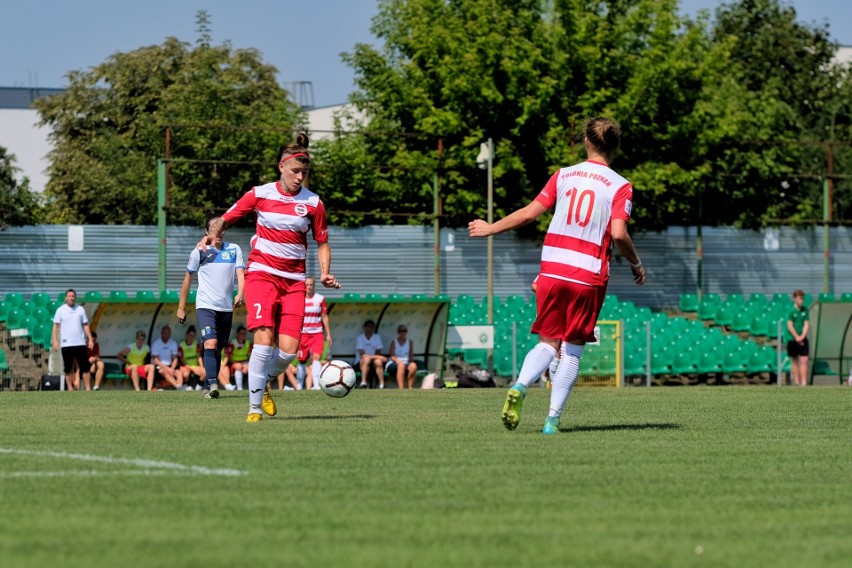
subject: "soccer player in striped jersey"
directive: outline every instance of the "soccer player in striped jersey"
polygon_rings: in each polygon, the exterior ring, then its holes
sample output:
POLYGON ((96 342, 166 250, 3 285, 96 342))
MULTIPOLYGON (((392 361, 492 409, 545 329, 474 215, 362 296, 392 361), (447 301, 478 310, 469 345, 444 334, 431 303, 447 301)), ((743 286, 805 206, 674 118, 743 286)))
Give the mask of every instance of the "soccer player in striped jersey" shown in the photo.
MULTIPOLYGON (((254 187, 247 192, 221 217, 211 221, 211 230, 215 234, 249 213, 256 213, 256 234, 246 268, 246 292, 247 328, 254 333, 254 346, 249 359, 249 387, 250 403, 247 422, 260 422, 263 412, 271 416, 278 412, 269 390, 268 381, 283 372, 296 356, 300 340, 305 306, 305 262, 308 244, 307 235, 310 231, 317 245, 321 285, 330 288, 340 288, 340 284, 330 272, 331 255, 325 209, 319 196, 304 186, 310 169, 309 141, 306 133, 299 133, 296 142, 280 146, 277 159, 279 181, 254 187)), ((198 245, 205 246, 211 241, 208 234, 198 245)))
POLYGON ((319 376, 321 368, 321 359, 326 340, 330 349, 332 345, 332 339, 328 313, 324 296, 315 292, 315 279, 309 276, 305 281, 306 290, 305 303, 305 309, 301 339, 298 352, 297 380, 301 384, 305 383, 308 389, 319 390, 319 376), (305 363, 311 358, 311 369, 306 382, 306 374, 305 363))
POLYGON ((588 160, 556 172, 533 202, 492 224, 477 218, 469 224, 470 237, 486 237, 528 224, 550 208, 555 210, 544 240, 536 296, 538 314, 530 332, 540 334, 540 343, 527 354, 515 385, 510 388, 502 412, 503 425, 512 431, 518 426, 522 404, 528 387, 547 369, 560 350, 560 362, 552 382, 550 408, 543 430, 547 434, 557 434, 563 408, 576 381, 585 342, 594 341, 594 328, 606 293, 612 242, 616 245, 624 258, 630 263, 635 283, 642 286, 646 280, 646 273, 627 231, 627 225, 632 209, 632 185, 609 167, 620 146, 620 130, 615 121, 598 116, 587 123, 584 140, 588 160))

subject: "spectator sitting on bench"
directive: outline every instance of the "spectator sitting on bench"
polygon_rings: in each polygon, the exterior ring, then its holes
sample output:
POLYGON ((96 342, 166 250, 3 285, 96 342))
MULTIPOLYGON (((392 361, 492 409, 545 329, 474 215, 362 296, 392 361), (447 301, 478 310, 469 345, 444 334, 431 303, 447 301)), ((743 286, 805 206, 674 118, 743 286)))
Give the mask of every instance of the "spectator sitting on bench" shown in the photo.
POLYGON ((179 368, 187 385, 190 381, 193 374, 198 379, 196 383, 196 390, 201 390, 201 385, 205 383, 206 373, 201 361, 202 353, 202 347, 200 342, 196 341, 196 337, 197 333, 194 325, 191 325, 186 329, 185 340, 178 345, 179 358, 181 364, 179 368))
POLYGON ((135 391, 140 391, 139 380, 140 377, 147 380, 147 390, 152 392, 154 380, 154 366, 150 363, 146 363, 149 353, 149 347, 145 342, 146 334, 140 330, 136 332, 136 341, 118 353, 117 357, 125 366, 125 373, 131 380, 135 391))
POLYGON ((235 336, 224 349, 223 354, 224 359, 219 374, 219 381, 223 383, 227 390, 243 390, 244 378, 248 374, 249 361, 253 344, 247 338, 247 328, 241 324, 237 329, 235 336), (229 385, 231 376, 234 376, 234 385, 229 385))
POLYGON ((93 390, 99 390, 104 377, 105 365, 103 361, 100 357, 100 350, 97 338, 98 338, 97 333, 92 332, 92 347, 88 351, 88 360, 90 364, 89 373, 93 375, 95 380, 93 390))
POLYGON ((384 368, 387 361, 387 358, 381 354, 383 347, 383 343, 379 335, 374 333, 375 327, 375 322, 371 320, 367 320, 363 327, 364 331, 356 340, 356 364, 360 366, 361 374, 361 380, 359 388, 368 388, 367 381, 371 368, 375 370, 379 383, 379 389, 385 388, 385 372, 384 368))
POLYGON ((390 347, 389 358, 386 369, 388 372, 395 371, 398 388, 402 390, 407 379, 408 388, 413 389, 417 371, 417 363, 412 360, 413 350, 413 344, 412 340, 408 339, 406 326, 402 324, 398 326, 398 337, 391 342, 390 347))
POLYGON ((183 383, 183 373, 178 367, 178 348, 177 344, 171 337, 171 329, 169 325, 164 325, 161 330, 161 337, 154 341, 151 347, 152 362, 157 372, 172 386, 177 390, 181 390, 183 383))

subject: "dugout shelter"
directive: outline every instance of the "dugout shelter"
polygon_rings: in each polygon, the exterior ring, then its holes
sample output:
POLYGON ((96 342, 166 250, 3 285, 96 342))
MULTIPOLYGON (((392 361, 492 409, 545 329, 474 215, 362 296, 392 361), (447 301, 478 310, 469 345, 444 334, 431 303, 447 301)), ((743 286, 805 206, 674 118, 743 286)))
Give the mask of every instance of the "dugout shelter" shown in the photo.
MULTIPOLYGON (((345 294, 341 297, 326 297, 333 341, 329 358, 340 359, 354 364, 356 338, 362 333, 364 321, 373 320, 376 324, 376 331, 382 339, 387 355, 391 341, 397 336, 396 327, 401 324, 407 325, 409 339, 413 341, 413 359, 417 361, 421 371, 442 373, 448 324, 450 299, 446 296, 416 295, 345 294)), ((196 325, 194 301, 195 291, 191 292, 187 304, 187 323, 179 324, 175 314, 179 298, 177 292, 170 291, 159 294, 142 291, 132 298, 121 292, 113 292, 106 296, 91 296, 83 302, 89 315, 92 329, 98 333, 102 358, 114 359, 119 352, 134 341, 136 330, 146 331, 148 345, 160 336, 161 328, 165 325, 171 326, 173 339, 178 343, 184 339, 186 330, 191 325, 196 325)), ((242 306, 234 311, 232 338, 238 325, 246 323, 246 307, 242 306)))

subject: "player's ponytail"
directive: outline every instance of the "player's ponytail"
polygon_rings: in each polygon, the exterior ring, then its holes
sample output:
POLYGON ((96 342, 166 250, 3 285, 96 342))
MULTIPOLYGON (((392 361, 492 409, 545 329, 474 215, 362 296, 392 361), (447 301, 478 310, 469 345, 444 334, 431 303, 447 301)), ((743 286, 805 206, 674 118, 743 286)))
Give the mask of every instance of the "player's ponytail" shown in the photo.
POLYGON ((291 158, 298 160, 301 164, 310 165, 310 156, 308 151, 309 143, 309 139, 306 132, 299 132, 295 142, 281 145, 279 149, 276 164, 280 163, 291 158))
POLYGON ((602 117, 595 117, 588 122, 585 129, 585 135, 586 139, 595 150, 607 158, 608 162, 614 159, 620 147, 621 137, 621 133, 619 125, 614 121, 608 118, 602 117))

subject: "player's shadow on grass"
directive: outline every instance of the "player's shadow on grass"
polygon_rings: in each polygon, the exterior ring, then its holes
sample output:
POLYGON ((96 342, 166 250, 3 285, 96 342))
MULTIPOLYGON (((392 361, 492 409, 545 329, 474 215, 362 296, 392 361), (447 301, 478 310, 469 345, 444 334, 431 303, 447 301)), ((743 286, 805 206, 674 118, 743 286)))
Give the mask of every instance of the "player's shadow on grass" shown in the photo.
POLYGON ((285 420, 340 420, 357 419, 366 420, 375 418, 375 415, 365 414, 349 414, 345 415, 318 415, 296 416, 292 416, 284 417, 285 420))
POLYGON ((644 430, 652 429, 659 430, 669 430, 680 429, 682 425, 670 423, 645 423, 641 424, 617 424, 589 426, 579 426, 560 428, 560 432, 587 432, 610 431, 621 431, 644 430))

